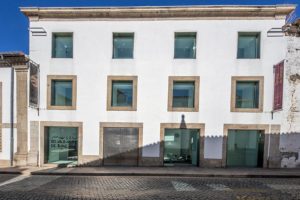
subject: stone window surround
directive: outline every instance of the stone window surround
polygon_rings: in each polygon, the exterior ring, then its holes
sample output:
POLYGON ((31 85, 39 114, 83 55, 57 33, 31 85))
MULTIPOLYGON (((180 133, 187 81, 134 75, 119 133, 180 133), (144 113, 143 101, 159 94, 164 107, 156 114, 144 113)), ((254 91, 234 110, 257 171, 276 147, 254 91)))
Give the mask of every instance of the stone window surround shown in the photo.
POLYGON ((100 127, 99 134, 99 154, 101 165, 105 164, 104 163, 104 143, 103 145, 104 137, 104 128, 137 128, 139 129, 138 134, 139 139, 138 140, 138 166, 141 166, 142 164, 142 157, 143 139, 143 123, 139 123, 123 122, 100 122, 99 127, 100 127))
POLYGON ((56 164, 51 164, 45 163, 44 158, 45 150, 44 141, 46 133, 45 132, 45 128, 48 127, 73 127, 78 128, 78 164, 80 164, 82 160, 82 152, 83 134, 83 123, 81 122, 67 122, 49 121, 41 121, 40 124, 40 161, 39 159, 40 166, 50 165, 54 165, 56 164))
POLYGON ((77 76, 75 75, 48 75, 47 78, 47 109, 50 110, 76 110, 77 96, 77 76), (72 82, 72 106, 55 106, 51 105, 51 93, 52 89, 51 88, 52 80, 71 80, 72 82))
MULTIPOLYGON (((205 131, 205 124, 203 123, 184 123, 185 129, 199 129, 199 157, 198 159, 199 163, 199 167, 204 165, 204 149, 205 131)), ((165 129, 180 129, 182 124, 180 123, 161 123, 160 126, 160 165, 163 166, 164 166, 164 141, 165 129)))
POLYGON ((232 76, 231 81, 231 102, 230 111, 233 112, 252 112, 256 113, 263 112, 264 96, 264 77, 262 76, 232 76), (258 108, 236 108, 236 85, 237 81, 258 81, 259 83, 259 99, 258 108))
POLYGON ((74 57, 74 33, 72 32, 52 32, 51 37, 51 58, 54 59, 73 59, 74 57), (73 45, 72 52, 73 50, 72 55, 72 57, 68 58, 69 57, 64 58, 54 57, 53 55, 53 51, 54 45, 53 47, 54 39, 54 35, 57 34, 68 34, 72 35, 72 44, 73 42, 72 47, 73 45))
POLYGON ((137 111, 137 91, 138 77, 136 76, 108 76, 107 79, 107 111, 137 111), (113 106, 111 105, 112 97, 112 82, 114 81, 132 81, 132 88, 133 92, 132 97, 132 105, 131 107, 127 106, 113 106))
POLYGON ((198 76, 169 76, 168 89, 168 111, 171 112, 198 112, 199 110, 199 93, 200 81, 200 77, 198 76), (174 81, 182 82, 191 81, 191 82, 193 81, 195 85, 194 98, 194 107, 192 108, 184 108, 176 107, 174 108, 172 104, 173 104, 173 87, 174 81))
MULTIPOLYGON (((231 130, 263 130, 264 144, 263 168, 267 168, 268 151, 269 141, 266 136, 270 131, 270 125, 266 124, 224 124, 223 138, 222 153, 222 167, 226 167, 227 153, 227 141, 228 131, 231 130)), ((273 124, 271 127, 272 128, 273 124)))

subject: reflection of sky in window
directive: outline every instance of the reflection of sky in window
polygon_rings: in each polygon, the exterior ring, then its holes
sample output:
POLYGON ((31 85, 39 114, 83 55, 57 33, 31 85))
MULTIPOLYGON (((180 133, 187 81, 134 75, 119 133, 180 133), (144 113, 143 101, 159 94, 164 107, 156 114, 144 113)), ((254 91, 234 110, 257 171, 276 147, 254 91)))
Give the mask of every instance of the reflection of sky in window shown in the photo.
POLYGON ((192 82, 175 82, 173 86, 173 107, 193 107, 194 101, 194 83, 192 82))
POLYGON ((259 56, 259 34, 257 33, 253 33, 247 35, 241 34, 239 35, 238 44, 238 58, 258 58, 259 56))
POLYGON ((56 80, 52 82, 52 98, 51 103, 52 105, 61 106, 71 106, 72 104, 72 81, 58 81, 56 80))
POLYGON ((132 81, 115 81, 113 82, 112 101, 112 106, 132 106, 132 92, 133 94, 132 85, 132 81))
POLYGON ((237 82, 236 95, 236 107, 241 108, 254 108, 258 107, 258 94, 259 96, 258 82, 254 82, 256 81, 252 82, 237 82))
POLYGON ((181 34, 176 34, 175 39, 175 58, 195 58, 195 54, 196 46, 195 48, 196 42, 196 38, 195 34, 189 34, 185 35, 181 34))
POLYGON ((52 55, 56 58, 72 58, 73 54, 73 39, 71 34, 65 35, 55 34, 54 37, 54 55, 52 55))
POLYGON ((120 34, 116 34, 115 36, 114 34, 114 53, 113 57, 116 58, 132 58, 133 56, 133 34, 123 34, 125 35, 120 34))

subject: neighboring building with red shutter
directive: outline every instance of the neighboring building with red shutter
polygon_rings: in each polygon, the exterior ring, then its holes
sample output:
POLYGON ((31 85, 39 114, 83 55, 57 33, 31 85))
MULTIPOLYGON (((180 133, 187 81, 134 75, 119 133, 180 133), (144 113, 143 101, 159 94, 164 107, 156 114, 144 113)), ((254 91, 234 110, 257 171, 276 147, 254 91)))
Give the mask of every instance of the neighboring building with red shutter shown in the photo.
POLYGON ((76 165, 105 166, 109 165, 144 166, 253 167, 275 168, 280 167, 299 167, 299 135, 291 131, 299 131, 298 114, 299 64, 297 58, 299 54, 299 37, 289 36, 289 30, 285 38, 282 28, 286 23, 286 17, 295 9, 295 5, 271 5, 267 6, 202 6, 95 8, 20 8, 29 19, 30 41, 29 57, 19 53, 10 53, 0 54, 0 141, 0 162, 8 164, 11 160, 16 165, 76 165))

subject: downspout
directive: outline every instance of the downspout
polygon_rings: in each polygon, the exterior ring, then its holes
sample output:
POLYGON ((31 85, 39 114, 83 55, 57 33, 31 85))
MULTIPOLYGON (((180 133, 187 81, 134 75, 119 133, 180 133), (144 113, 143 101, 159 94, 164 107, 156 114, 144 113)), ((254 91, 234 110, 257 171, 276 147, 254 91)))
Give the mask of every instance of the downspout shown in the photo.
POLYGON ((11 137, 10 146, 10 156, 11 160, 10 161, 10 165, 13 166, 14 162, 13 163, 14 157, 14 69, 15 68, 11 67, 11 87, 10 104, 10 113, 11 111, 10 120, 10 127, 11 131, 10 133, 11 137))

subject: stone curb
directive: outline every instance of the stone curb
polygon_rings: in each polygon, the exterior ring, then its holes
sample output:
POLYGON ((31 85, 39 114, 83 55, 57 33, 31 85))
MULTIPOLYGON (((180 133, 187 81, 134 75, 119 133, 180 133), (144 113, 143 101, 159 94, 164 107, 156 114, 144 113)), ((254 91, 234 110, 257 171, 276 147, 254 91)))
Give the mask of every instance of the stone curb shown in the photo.
POLYGON ((291 175, 289 174, 280 175, 276 174, 189 174, 169 173, 118 173, 84 173, 64 172, 31 172, 31 175, 45 175, 66 176, 154 176, 175 177, 210 177, 231 178, 300 178, 300 174, 291 175))

